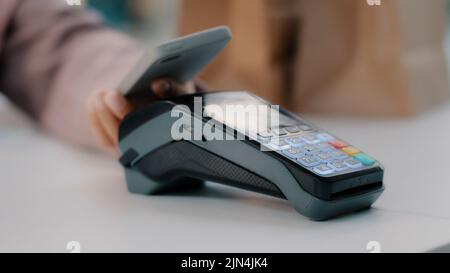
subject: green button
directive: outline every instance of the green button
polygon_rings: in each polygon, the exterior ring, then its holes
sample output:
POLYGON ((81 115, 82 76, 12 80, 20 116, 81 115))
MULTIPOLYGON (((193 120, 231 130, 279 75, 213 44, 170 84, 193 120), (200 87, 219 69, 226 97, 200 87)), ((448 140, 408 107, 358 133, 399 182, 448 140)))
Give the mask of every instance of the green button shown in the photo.
POLYGON ((376 161, 374 159, 367 155, 362 153, 360 153, 353 156, 356 160, 360 161, 363 165, 368 166, 372 166, 376 161))

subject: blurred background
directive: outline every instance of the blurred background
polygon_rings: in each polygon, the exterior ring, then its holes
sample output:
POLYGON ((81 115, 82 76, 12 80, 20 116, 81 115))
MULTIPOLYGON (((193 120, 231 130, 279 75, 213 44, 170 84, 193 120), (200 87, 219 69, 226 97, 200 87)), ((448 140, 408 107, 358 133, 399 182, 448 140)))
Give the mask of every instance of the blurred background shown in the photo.
POLYGON ((381 7, 369 7, 364 0, 277 0, 250 0, 246 1, 226 0, 85 0, 88 7, 101 13, 108 24, 135 37, 147 47, 151 47, 167 39, 223 23, 230 25, 235 35, 233 43, 228 47, 224 57, 202 74, 202 78, 214 89, 248 89, 273 102, 299 112, 328 113, 350 115, 389 116, 411 116, 425 111, 450 98, 447 63, 450 59, 450 19, 450 0, 406 0, 382 1, 381 7))
MULTIPOLYGON (((85 0, 89 8, 101 14, 109 25, 132 35, 136 38, 151 45, 176 36, 178 32, 178 26, 181 10, 181 0, 110 0, 106 1, 102 0, 85 0)), ((450 52, 450 0, 445 0, 447 8, 447 23, 448 27, 446 43, 448 51, 450 52)))
POLYGON ((447 65, 450 61, 450 0, 383 0, 381 7, 369 7, 364 0, 188 0, 84 0, 84 7, 99 13, 108 25, 135 38, 147 49, 171 38, 221 24, 229 24, 234 34, 234 39, 223 54, 200 76, 213 89, 247 89, 276 104, 282 105, 296 112, 372 116, 412 116, 426 111, 450 99, 449 76, 447 65))
MULTIPOLYGON (((161 42, 176 36, 178 32, 178 26, 181 10, 181 0, 110 0, 106 1, 102 0, 85 0, 89 8, 101 14, 109 25, 122 31, 126 32, 131 35, 150 46, 161 42)), ((447 32, 446 43, 447 55, 450 56, 450 0, 445 0, 447 8, 447 24, 448 28, 447 32)))
MULTIPOLYGON (((128 32, 136 38, 145 42, 152 43, 156 43, 172 37, 176 36, 178 26, 181 4, 181 0, 110 0, 106 1, 102 0, 85 0, 89 8, 100 13, 108 24, 122 31, 128 32)), ((445 0, 447 7, 447 15, 448 33, 450 34, 450 0, 445 0)), ((450 35, 447 36, 447 43, 450 43, 450 35)))
POLYGON ((109 25, 135 37, 146 45, 151 46, 176 36, 178 28, 178 21, 181 5, 179 0, 110 0, 106 1, 102 0, 86 0, 87 7, 100 13, 109 25))

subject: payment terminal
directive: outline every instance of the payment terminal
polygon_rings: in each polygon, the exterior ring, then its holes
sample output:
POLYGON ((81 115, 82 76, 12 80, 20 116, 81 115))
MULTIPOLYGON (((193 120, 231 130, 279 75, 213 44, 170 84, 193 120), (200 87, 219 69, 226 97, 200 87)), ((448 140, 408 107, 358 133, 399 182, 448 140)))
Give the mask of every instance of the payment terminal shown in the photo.
MULTIPOLYGON (((141 194, 160 194, 189 187, 201 185, 203 181, 210 181, 287 199, 299 213, 313 220, 323 220, 347 213, 369 208, 377 199, 384 190, 383 179, 384 170, 380 163, 368 154, 342 139, 312 124, 282 108, 278 109, 276 126, 269 125, 265 128, 254 126, 242 126, 242 119, 236 120, 235 116, 211 111, 218 108, 223 110, 230 105, 239 105, 246 109, 250 106, 263 106, 272 107, 270 103, 248 92, 242 91, 224 91, 183 96, 156 102, 127 116, 120 126, 119 144, 121 153, 120 163, 124 166, 129 191, 141 194), (212 138, 204 135, 205 131, 213 132, 216 138, 212 138), (192 115, 187 118, 179 118, 188 112, 192 115), (200 114, 196 103, 201 105, 200 114), (199 139, 198 129, 203 133, 199 139)), ((245 115, 246 125, 257 124, 259 112, 255 112, 245 115)))

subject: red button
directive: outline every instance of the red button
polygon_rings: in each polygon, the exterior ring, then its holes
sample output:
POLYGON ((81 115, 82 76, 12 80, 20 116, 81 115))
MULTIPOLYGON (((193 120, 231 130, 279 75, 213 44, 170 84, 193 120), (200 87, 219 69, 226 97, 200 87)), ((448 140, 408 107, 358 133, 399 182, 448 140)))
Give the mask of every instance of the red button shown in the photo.
POLYGON ((341 141, 337 140, 333 141, 330 141, 329 144, 334 147, 338 149, 340 149, 344 148, 348 146, 347 144, 341 141))

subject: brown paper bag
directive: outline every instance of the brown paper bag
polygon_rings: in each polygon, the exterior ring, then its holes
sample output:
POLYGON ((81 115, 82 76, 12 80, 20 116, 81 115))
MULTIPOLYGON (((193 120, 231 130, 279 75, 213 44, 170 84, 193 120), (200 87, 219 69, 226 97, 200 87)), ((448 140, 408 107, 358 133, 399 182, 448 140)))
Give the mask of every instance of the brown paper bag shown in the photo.
POLYGON ((276 0, 275 4, 271 5, 265 0, 184 0, 181 22, 181 33, 185 34, 211 27, 224 24, 229 25, 233 32, 233 41, 219 58, 200 76, 214 89, 245 89, 250 90, 275 103, 279 104, 284 102, 284 88, 288 67, 282 61, 282 55, 286 54, 283 45, 285 40, 293 36, 288 34, 290 28, 296 28, 296 24, 286 24, 284 17, 277 17, 271 16, 274 7, 286 7, 292 0, 276 0))
POLYGON ((186 33, 222 24, 229 24, 234 33, 234 40, 223 56, 201 76, 216 89, 248 89, 275 103, 281 104, 297 111, 387 115, 408 115, 420 112, 449 97, 447 71, 443 46, 445 19, 445 5, 443 0, 383 0, 381 6, 370 6, 363 0, 196 0, 184 0, 181 27, 182 32, 186 33))

